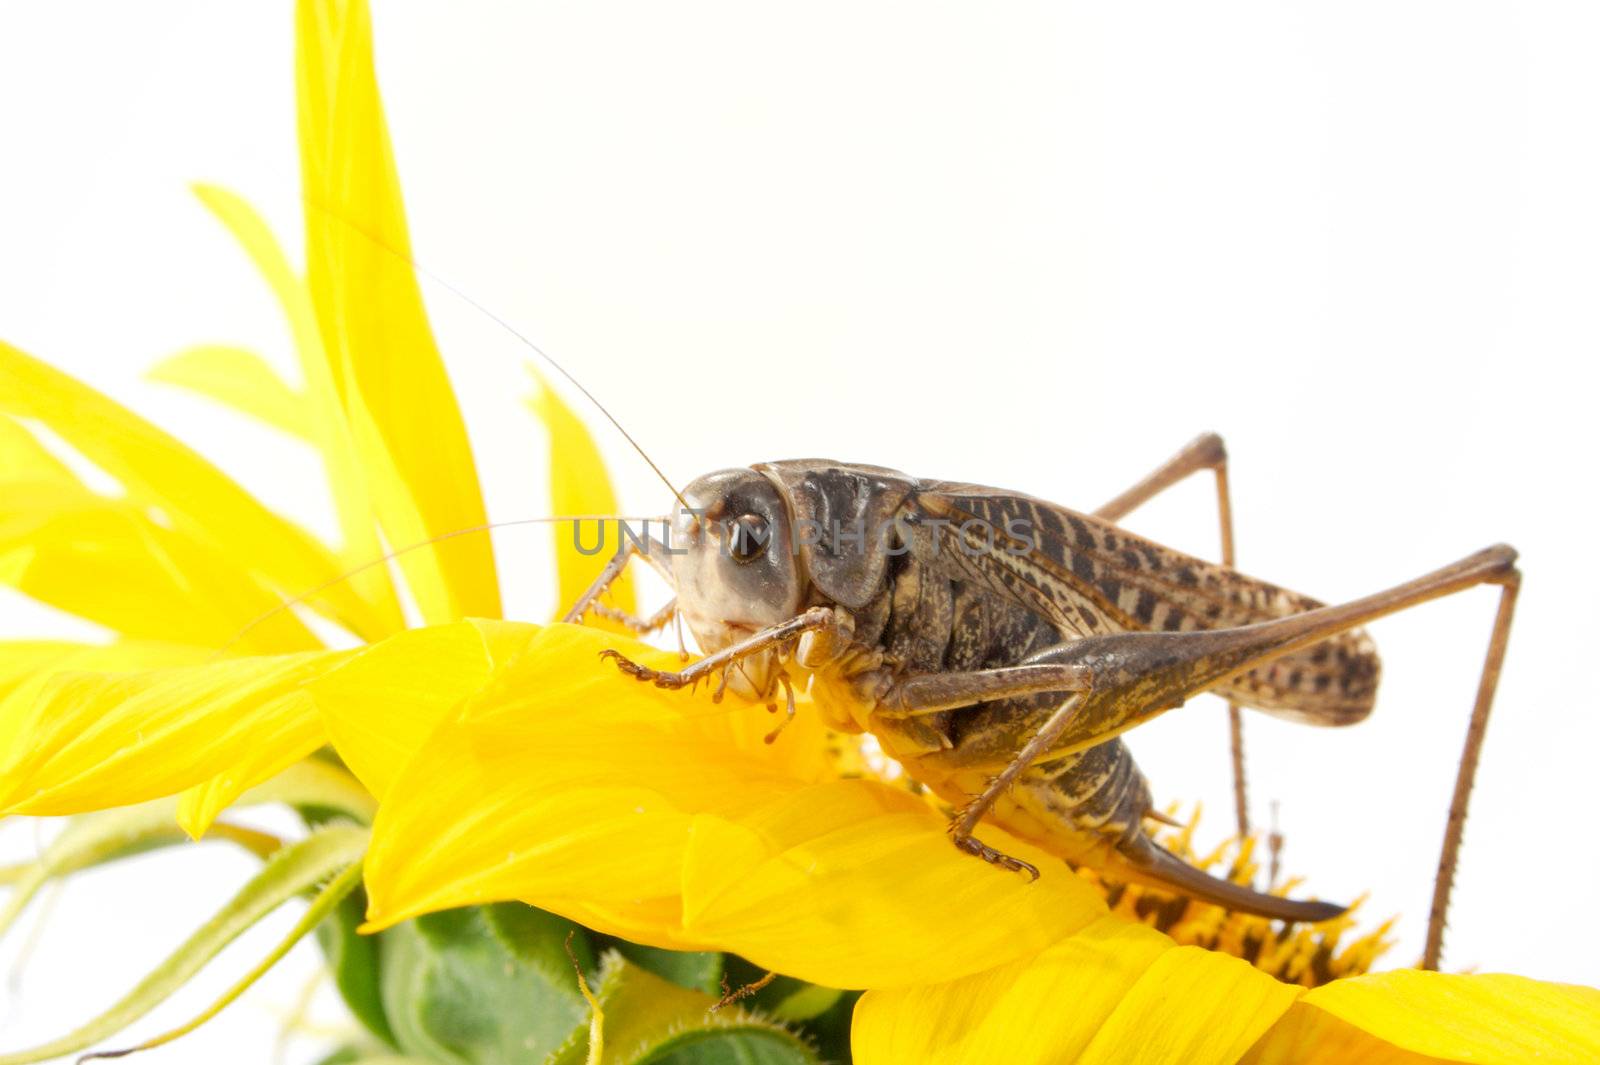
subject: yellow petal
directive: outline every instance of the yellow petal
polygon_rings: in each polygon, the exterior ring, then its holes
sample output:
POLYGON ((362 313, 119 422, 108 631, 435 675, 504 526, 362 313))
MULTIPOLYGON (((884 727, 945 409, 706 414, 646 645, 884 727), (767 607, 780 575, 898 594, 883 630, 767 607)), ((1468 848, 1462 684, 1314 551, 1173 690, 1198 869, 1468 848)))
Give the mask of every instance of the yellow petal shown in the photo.
POLYGON ((305 396, 293 391, 267 362, 252 351, 224 345, 199 345, 184 350, 160 362, 147 373, 148 379, 178 386, 215 400, 235 410, 249 415, 294 437, 308 441, 314 439, 305 396))
POLYGON ((1293 1001, 1298 992, 1235 958, 1178 945, 1156 931, 1109 915, 1038 953, 959 980, 889 991, 872 989, 859 1001, 852 1025, 852 1054, 863 1065, 906 1062, 947 1063, 1002 1061, 1010 1063, 1232 1063, 1293 1001))
POLYGON ((0 414, 0 482, 30 480, 47 480, 76 483, 75 475, 38 442, 36 437, 13 418, 0 414))
POLYGON ((0 641, 0 701, 32 675, 46 669, 83 649, 84 645, 67 641, 0 641))
MULTIPOLYGON (((412 267, 401 194, 375 78, 368 10, 359 0, 304 0, 297 9, 297 68, 308 282, 321 332, 385 532, 391 544, 403 546, 485 523, 486 518, 465 427, 435 344, 412 267)), ((399 560, 420 611, 430 623, 500 615, 500 602, 492 550, 488 537, 468 534, 404 554, 399 560)))
POLYGON ((367 866, 370 926, 380 928, 429 910, 514 897, 653 945, 734 950, 765 966, 833 986, 880 986, 954 978, 1040 949, 1105 912, 1088 885, 1025 845, 997 835, 997 842, 1046 867, 1044 879, 1031 885, 958 853, 947 841, 944 818, 918 796, 864 779, 816 783, 768 746, 727 724, 736 715, 768 716, 756 708, 712 704, 708 693, 668 692, 621 678, 595 655, 613 641, 630 655, 665 666, 677 657, 575 626, 548 626, 441 725, 394 782, 376 820, 367 866))
POLYGON ((247 788, 310 750, 307 722, 320 731, 314 706, 298 692, 304 683, 347 658, 350 652, 311 652, 298 654, 220 661, 194 666, 135 673, 58 673, 49 678, 18 734, 16 755, 0 776, 0 811, 39 815, 71 814, 169 796, 229 772, 247 788))
POLYGON ((92 654, 100 650, 94 646, 61 641, 0 641, 0 766, 4 766, 14 755, 17 734, 23 727, 42 677, 87 652, 92 654), (25 693, 13 699, 20 690, 25 693))
POLYGON ((0 643, 0 660, 5 663, 4 675, 0 682, 0 771, 22 756, 24 746, 18 738, 30 728, 46 688, 57 673, 92 671, 117 672, 158 669, 200 663, 211 656, 205 649, 188 646, 136 641, 107 645, 68 645, 45 643, 0 643))
POLYGON ((1289 1008, 1300 992, 1298 987, 1282 984, 1241 959, 1191 946, 1178 946, 1162 954, 1119 1004, 1088 1046, 1081 1060, 1087 1065, 1111 1065, 1136 1059, 1154 1065, 1177 1065, 1234 1062, 1289 1008))
POLYGON ((1294 1004, 1240 1061, 1242 1065, 1345 1065, 1350 1062, 1359 1062, 1363 1065, 1433 1065, 1446 1059, 1412 1053, 1385 1042, 1375 1036, 1307 1003, 1302 999, 1294 1004))
MULTIPOLYGON (((551 513, 555 515, 615 515, 620 513, 610 479, 597 446, 583 423, 537 370, 532 370, 538 387, 529 403, 548 433, 551 513)), ((556 527, 556 563, 558 583, 557 617, 566 611, 589 586, 616 548, 617 525, 605 522, 603 534, 594 523, 583 523, 581 530, 565 523, 556 527), (604 534, 606 550, 587 555, 577 549, 577 534, 586 548, 596 545, 604 534)), ((632 614, 637 606, 631 575, 625 572, 610 586, 606 601, 615 608, 632 614)), ((618 632, 627 631, 610 619, 594 616, 585 621, 592 626, 618 632)))
POLYGON ((177 810, 177 822, 193 838, 201 838, 219 814, 252 787, 274 776, 310 755, 327 742, 316 708, 304 690, 289 692, 252 713, 250 743, 236 751, 236 757, 225 768, 205 782, 190 787, 183 792, 177 810))
POLYGON ((473 620, 404 632, 360 652, 349 661, 313 682, 307 689, 320 709, 326 734, 353 773, 380 801, 388 792, 392 781, 437 727, 447 711, 487 682, 494 668, 520 652, 538 628, 507 622, 473 620))
MULTIPOLYGON (((338 576, 342 568, 334 556, 298 527, 271 512, 199 455, 149 422, 83 384, 0 341, 0 412, 36 419, 55 431, 123 485, 137 502, 158 507, 176 529, 188 533, 279 587, 297 592, 319 586, 338 576)), ((332 585, 315 601, 330 603, 333 614, 357 627, 370 621, 370 610, 347 586, 332 585)))
POLYGON ((220 186, 198 184, 193 187, 197 197, 229 231, 271 289, 289 325, 305 385, 304 432, 321 450, 344 541, 340 557, 347 568, 361 568, 349 575, 350 586, 372 608, 380 627, 355 630, 371 641, 403 628, 404 621, 387 566, 365 566, 383 553, 369 482, 376 472, 362 469, 353 434, 336 381, 336 368, 329 363, 307 285, 294 271, 270 228, 247 201, 220 186))
POLYGON ((274 610, 279 600, 230 556, 178 529, 164 528, 134 505, 94 495, 74 481, 12 481, 0 490, 0 558, 11 562, 0 567, 0 579, 38 600, 105 626, 127 637, 219 648, 234 645, 243 650, 279 651, 317 647, 320 641, 290 612, 274 610))
POLYGON ((1399 970, 1341 980, 1308 992, 1286 1020, 1269 1032, 1246 1060, 1256 1064, 1316 1061, 1463 1061, 1492 1065, 1528 1062, 1575 1063, 1600 1061, 1600 990, 1538 981, 1506 974, 1461 975, 1399 970))
POLYGON ((948 839, 946 819, 920 799, 900 789, 865 780, 845 780, 806 788, 699 819, 683 864, 684 929, 694 938, 739 953, 764 966, 834 987, 891 987, 963 975, 1037 948, 1104 913, 1098 897, 1058 862, 997 832, 994 844, 1047 870, 1038 884, 1002 873, 956 851, 948 839))

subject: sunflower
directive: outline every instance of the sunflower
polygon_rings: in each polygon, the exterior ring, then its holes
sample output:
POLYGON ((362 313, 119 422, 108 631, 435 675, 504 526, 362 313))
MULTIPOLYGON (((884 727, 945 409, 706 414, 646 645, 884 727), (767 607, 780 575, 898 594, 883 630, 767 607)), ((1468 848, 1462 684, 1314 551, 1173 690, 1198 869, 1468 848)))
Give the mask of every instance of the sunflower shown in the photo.
MULTIPOLYGON (((623 682, 597 659, 605 648, 666 668, 678 657, 598 627, 502 621, 495 565, 484 510, 464 426, 423 310, 376 83, 367 10, 358 0, 302 0, 297 21, 298 94, 307 252, 302 276, 245 201, 215 186, 196 191, 260 269, 292 327, 304 383, 292 389, 261 361, 233 349, 193 349, 156 372, 311 443, 323 458, 343 537, 334 548, 269 510, 160 428, 19 350, 0 344, 0 577, 29 596, 116 632, 116 643, 10 642, 0 657, 0 812, 72 819, 37 863, 11 870, 1 930, 50 878, 186 837, 223 839, 263 855, 262 871, 126 998, 73 1034, 0 1062, 39 1060, 102 1042, 151 1008, 263 913, 297 896, 312 900, 289 936, 193 1024, 224 1008, 301 936, 320 926, 330 968, 375 1054, 444 1062, 709 1060, 911 1062, 1600 1061, 1600 991, 1509 976, 1367 971, 1386 930, 1351 938, 1348 919, 1305 932, 1077 874, 998 830, 992 842, 1047 871, 1036 883, 1000 874, 949 846, 943 812, 851 741, 830 734, 806 705, 776 745, 760 709, 623 682), (283 841, 229 821, 232 807, 289 803, 313 826, 303 840, 283 841), (745 1003, 714 1011, 718 980, 767 971, 783 978, 745 1003), (49 435, 117 481, 120 495, 97 494, 43 441, 49 435)), ((616 505, 593 441, 554 393, 541 388, 534 408, 551 434, 553 507, 560 514, 613 513, 616 505)), ((590 560, 568 550, 557 561, 564 602, 588 582, 590 560)), ((1253 875, 1247 840, 1230 861, 1236 877, 1253 875)), ((631 610, 633 591, 620 585, 613 605, 631 610)))

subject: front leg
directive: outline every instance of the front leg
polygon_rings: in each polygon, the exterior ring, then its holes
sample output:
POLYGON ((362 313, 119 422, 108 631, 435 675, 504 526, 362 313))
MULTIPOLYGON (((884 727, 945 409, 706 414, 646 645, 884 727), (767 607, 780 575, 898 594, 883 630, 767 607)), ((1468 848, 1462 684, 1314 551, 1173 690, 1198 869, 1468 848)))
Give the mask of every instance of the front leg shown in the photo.
POLYGON ((661 628, 674 619, 677 612, 675 597, 647 618, 641 618, 598 601, 588 603, 588 611, 597 616, 619 623, 638 635, 647 635, 661 628))
POLYGON ((665 609, 651 619, 634 619, 599 603, 600 598, 622 573, 631 559, 637 555, 658 571, 669 584, 673 583, 669 546, 647 534, 639 541, 623 535, 618 549, 589 587, 560 619, 565 623, 580 623, 587 612, 592 612, 621 621, 633 628, 638 624, 650 624, 652 630, 672 617, 665 609), (661 622, 652 625, 658 617, 661 622))
POLYGON ((592 609, 610 586, 622 574, 631 558, 638 548, 625 537, 616 552, 593 582, 561 618, 562 623, 580 624, 584 615, 592 609))
POLYGON ((699 660, 680 671, 660 671, 633 662, 615 650, 608 649, 601 652, 601 657, 613 659, 623 673, 638 680, 652 682, 658 687, 672 689, 691 687, 719 670, 724 670, 743 659, 795 639, 808 632, 838 633, 840 625, 833 609, 829 607, 814 607, 788 620, 762 630, 745 639, 699 660))

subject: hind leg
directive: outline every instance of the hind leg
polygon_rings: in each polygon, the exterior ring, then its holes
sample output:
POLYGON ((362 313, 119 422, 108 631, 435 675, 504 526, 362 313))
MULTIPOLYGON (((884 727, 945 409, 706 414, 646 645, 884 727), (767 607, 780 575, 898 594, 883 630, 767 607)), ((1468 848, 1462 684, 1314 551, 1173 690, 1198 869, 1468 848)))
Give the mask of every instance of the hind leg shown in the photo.
MULTIPOLYGON (((1217 497, 1222 564, 1231 570, 1236 564, 1231 502, 1228 478, 1228 457, 1222 438, 1216 433, 1207 432, 1197 437, 1161 466, 1126 491, 1093 512, 1094 516, 1116 523, 1145 502, 1194 473, 1210 469, 1214 473, 1217 497)), ((1250 829, 1248 809, 1241 711, 1238 705, 1229 700, 1228 707, 1229 742, 1233 779, 1235 812, 1239 835, 1248 835, 1250 829)))
MULTIPOLYGON (((1521 579, 1514 550, 1501 544, 1388 590, 1345 603, 1241 627, 1188 632, 1121 633, 1081 638, 1054 652, 1060 663, 1087 668, 1090 686, 1053 710, 1041 723, 1037 717, 1019 720, 1013 727, 1014 756, 999 762, 1000 771, 980 796, 963 811, 956 825, 966 834, 1031 764, 1092 747, 1252 668, 1409 607, 1485 584, 1500 587, 1500 599, 1460 762, 1438 866, 1423 967, 1436 969, 1442 948, 1443 931, 1470 795, 1505 653, 1521 579)), ((924 756, 924 761, 939 769, 985 769, 992 763, 997 737, 965 751, 962 746, 924 756)))

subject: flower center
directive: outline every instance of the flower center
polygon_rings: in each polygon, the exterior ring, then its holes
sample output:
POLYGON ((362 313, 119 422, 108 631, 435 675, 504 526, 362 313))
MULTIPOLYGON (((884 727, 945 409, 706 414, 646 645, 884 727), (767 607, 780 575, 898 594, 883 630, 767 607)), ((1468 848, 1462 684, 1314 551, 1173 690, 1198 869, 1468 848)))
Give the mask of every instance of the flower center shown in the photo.
MULTIPOLYGON (((1152 887, 1117 882, 1090 868, 1078 868, 1077 873, 1100 890, 1114 914, 1152 926, 1178 942, 1237 956, 1284 982, 1314 987, 1348 976, 1364 974, 1394 942, 1388 938, 1394 918, 1358 935, 1355 912, 1365 897, 1358 899, 1343 916, 1313 925, 1290 923, 1238 912, 1152 887)), ((1232 838, 1202 856, 1194 850, 1193 837, 1200 818, 1198 806, 1181 828, 1165 828, 1156 834, 1156 841, 1186 862, 1242 885, 1259 887, 1260 867, 1254 856, 1261 837, 1232 838)), ((1301 884, 1300 878, 1273 878, 1266 891, 1286 895, 1301 884)))

